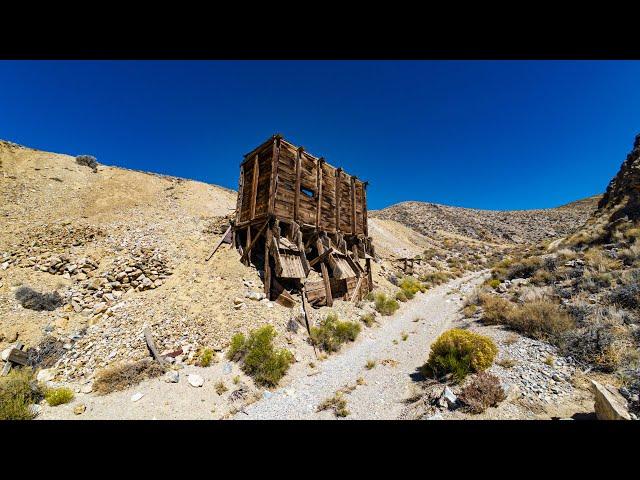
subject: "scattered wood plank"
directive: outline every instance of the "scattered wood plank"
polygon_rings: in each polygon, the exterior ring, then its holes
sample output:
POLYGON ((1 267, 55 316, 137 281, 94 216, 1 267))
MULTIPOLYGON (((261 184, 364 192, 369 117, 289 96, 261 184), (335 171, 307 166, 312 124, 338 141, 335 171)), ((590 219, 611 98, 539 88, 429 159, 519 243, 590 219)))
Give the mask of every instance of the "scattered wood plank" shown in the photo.
POLYGON ((360 276, 357 283, 352 296, 350 300, 352 302, 355 300, 359 292, 364 276, 360 276))
POLYGON ((16 364, 24 366, 28 365, 28 355, 24 350, 23 352, 24 344, 18 340, 10 349, 7 355, 3 355, 3 359, 5 360, 0 376, 4 376, 8 375, 13 365, 16 364))
POLYGON ((207 258, 205 261, 209 261, 213 256, 222 243, 228 243, 227 239, 232 233, 232 226, 230 225, 227 229, 222 237, 216 245, 211 253, 207 258))
POLYGON ((275 298, 275 302, 287 308, 293 308, 297 303, 293 297, 277 280, 278 279, 273 278, 272 281, 271 294, 272 292, 272 298, 275 298))
POLYGON ((149 328, 145 328, 143 332, 147 346, 155 360, 159 362, 162 366, 166 363, 163 357, 159 354, 154 340, 153 339, 151 332, 149 328))
MULTIPOLYGON (((310 324, 309 315, 308 310, 309 312, 309 306, 307 300, 306 293, 306 289, 304 285, 301 293, 303 309, 307 331, 308 331, 309 337, 311 337, 310 324)), ((313 349, 317 360, 318 357, 317 352, 315 344, 312 343, 313 349)))

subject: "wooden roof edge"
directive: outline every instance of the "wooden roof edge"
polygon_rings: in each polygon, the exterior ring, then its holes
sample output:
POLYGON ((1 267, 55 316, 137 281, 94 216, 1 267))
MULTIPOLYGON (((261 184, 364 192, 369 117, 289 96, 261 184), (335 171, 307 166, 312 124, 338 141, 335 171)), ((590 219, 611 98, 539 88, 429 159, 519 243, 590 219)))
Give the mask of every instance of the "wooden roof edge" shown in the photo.
POLYGON ((283 143, 298 151, 308 157, 318 162, 322 162, 335 169, 340 171, 345 175, 351 177, 360 182, 366 187, 369 183, 369 181, 362 180, 355 175, 344 172, 346 171, 341 167, 336 167, 328 162, 325 157, 322 156, 318 157, 308 152, 304 147, 295 145, 287 140, 279 133, 275 133, 261 144, 243 156, 243 160, 241 166, 266 147, 271 146, 274 139, 279 139, 281 143, 283 143))

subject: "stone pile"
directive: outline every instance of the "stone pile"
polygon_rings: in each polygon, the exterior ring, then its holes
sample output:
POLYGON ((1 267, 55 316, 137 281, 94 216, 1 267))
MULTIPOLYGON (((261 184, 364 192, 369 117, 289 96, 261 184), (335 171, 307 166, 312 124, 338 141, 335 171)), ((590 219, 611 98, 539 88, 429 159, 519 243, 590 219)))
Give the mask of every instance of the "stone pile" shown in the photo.
POLYGON ((88 290, 95 291, 99 297, 115 291, 140 291, 154 289, 161 286, 172 273, 165 261, 157 250, 143 248, 136 252, 130 257, 117 257, 110 269, 99 276, 89 280, 83 285, 88 290))

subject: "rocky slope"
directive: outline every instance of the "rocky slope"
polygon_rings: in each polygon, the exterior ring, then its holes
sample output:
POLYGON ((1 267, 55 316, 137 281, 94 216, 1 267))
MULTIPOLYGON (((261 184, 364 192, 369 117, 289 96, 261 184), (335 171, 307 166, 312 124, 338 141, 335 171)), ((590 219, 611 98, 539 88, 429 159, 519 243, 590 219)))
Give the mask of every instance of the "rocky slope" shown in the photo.
POLYGON ((477 240, 495 243, 520 244, 540 241, 566 235, 574 231, 583 224, 595 209, 600 196, 598 195, 556 208, 548 209, 508 211, 497 211, 462 208, 422 202, 403 202, 378 211, 370 211, 370 217, 397 221, 427 236, 433 236, 444 231, 477 240))
POLYGON ((640 219, 640 135, 636 135, 632 151, 629 153, 616 176, 612 179, 598 205, 598 211, 602 214, 616 209, 616 218, 620 218, 626 215, 632 220, 636 220, 640 219))

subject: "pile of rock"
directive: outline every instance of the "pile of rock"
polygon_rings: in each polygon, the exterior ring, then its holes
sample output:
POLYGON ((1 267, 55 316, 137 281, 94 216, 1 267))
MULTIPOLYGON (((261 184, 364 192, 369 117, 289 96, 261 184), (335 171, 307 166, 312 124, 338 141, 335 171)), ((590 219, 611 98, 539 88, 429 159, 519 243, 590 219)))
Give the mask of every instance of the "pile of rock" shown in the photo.
POLYGON ((102 229, 90 225, 72 226, 68 223, 36 226, 25 236, 21 236, 19 241, 11 247, 11 252, 0 252, 0 268, 5 269, 11 265, 36 269, 62 275, 66 272, 73 276, 72 270, 66 270, 66 266, 75 265, 80 270, 84 267, 77 264, 84 259, 72 260, 68 254, 72 248, 86 245, 105 235, 102 229))
POLYGON ((103 273, 98 277, 88 280, 84 286, 89 290, 95 291, 99 297, 115 291, 140 291, 154 289, 161 286, 172 273, 158 250, 144 248, 136 252, 130 257, 117 257, 109 270, 103 273))
POLYGON ((500 346, 500 355, 497 363, 490 368, 490 372, 496 375, 500 378, 507 390, 514 387, 525 397, 529 400, 534 400, 544 404, 551 404, 574 394, 574 388, 571 379, 578 368, 571 357, 560 356, 557 348, 546 343, 518 335, 516 342, 507 341, 508 335, 515 335, 502 331, 495 331, 500 346), (509 368, 505 368, 499 365, 506 360, 510 361, 514 364, 509 368))
POLYGON ((69 278, 73 277, 80 281, 88 278, 94 270, 98 269, 98 261, 90 257, 83 257, 75 259, 66 254, 54 255, 48 255, 46 254, 39 257, 29 257, 21 262, 20 266, 32 268, 37 271, 46 272, 55 275, 61 275, 65 278, 69 278))

